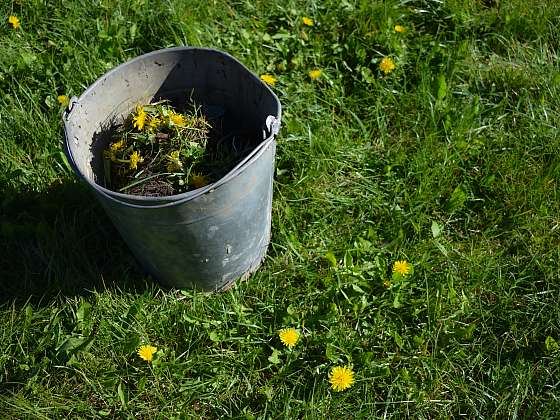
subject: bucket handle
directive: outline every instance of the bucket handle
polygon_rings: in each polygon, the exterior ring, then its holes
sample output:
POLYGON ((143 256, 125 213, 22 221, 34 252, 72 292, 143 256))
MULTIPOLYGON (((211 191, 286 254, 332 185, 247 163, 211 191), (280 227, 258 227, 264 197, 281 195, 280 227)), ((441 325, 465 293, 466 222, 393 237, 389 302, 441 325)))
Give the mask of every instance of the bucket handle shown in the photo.
POLYGON ((72 96, 70 99, 68 104, 65 110, 64 109, 63 118, 65 122, 67 122, 69 118, 72 111, 73 111, 74 107, 78 102, 78 98, 76 96, 72 96))

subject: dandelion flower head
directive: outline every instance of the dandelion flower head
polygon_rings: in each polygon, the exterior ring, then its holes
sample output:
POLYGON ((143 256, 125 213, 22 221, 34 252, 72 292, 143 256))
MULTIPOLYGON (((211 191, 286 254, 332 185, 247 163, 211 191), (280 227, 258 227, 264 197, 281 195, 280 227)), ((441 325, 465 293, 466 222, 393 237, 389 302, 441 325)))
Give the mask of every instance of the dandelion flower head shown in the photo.
POLYGON ((402 275, 406 275, 410 273, 411 269, 411 265, 406 261, 405 260, 401 260, 399 261, 395 261, 392 268, 392 272, 398 274, 402 275))
POLYGON ((140 358, 150 363, 153 359, 153 355, 157 352, 157 348, 153 346, 149 345, 144 345, 140 346, 137 352, 140 358))
POLYGON ((209 184, 209 180, 206 176, 199 174, 195 173, 191 175, 190 183, 195 189, 204 187, 205 186, 209 184))
POLYGON ((395 25, 394 30, 395 32, 402 33, 406 32, 406 28, 403 26, 399 25, 395 25))
POLYGON ((138 169, 137 168, 138 163, 142 161, 142 159, 138 151, 135 151, 131 154, 129 164, 130 165, 130 169, 134 170, 138 169))
POLYGON ((10 15, 8 18, 8 23, 12 25, 13 29, 17 29, 21 26, 20 21, 16 16, 10 15))
POLYGON ((63 107, 67 107, 69 103, 69 99, 67 95, 59 95, 58 97, 57 95, 57 100, 61 106, 62 105, 63 107))
POLYGON ((124 148, 125 143, 124 139, 122 139, 112 144, 111 144, 110 148, 112 152, 116 152, 119 151, 124 148))
POLYGON ((389 57, 384 57, 381 62, 379 66, 381 70, 382 71, 386 74, 387 74, 393 71, 396 67, 396 66, 393 60, 389 57))
POLYGON ((308 73, 310 78, 313 80, 315 80, 319 78, 321 76, 322 72, 322 71, 318 69, 313 69, 315 70, 312 70, 308 73))
POLYGON ((175 126, 180 127, 185 127, 186 123, 185 117, 181 114, 176 113, 172 112, 174 113, 170 113, 169 118, 170 122, 175 126))
POLYGON ((354 374, 353 370, 349 367, 343 366, 337 366, 332 368, 329 374, 329 381, 333 390, 338 392, 343 391, 352 386, 354 382, 354 374))
POLYGON ((307 26, 313 26, 314 24, 313 20, 308 17, 303 17, 302 20, 303 24, 307 26))
POLYGON ((167 155, 167 158, 169 162, 167 166, 167 171, 170 172, 177 172, 182 170, 183 169, 183 165, 180 159, 180 155, 179 151, 174 151, 167 155))
POLYGON ((260 76, 260 78, 261 80, 270 86, 274 86, 276 82, 276 78, 273 76, 269 74, 264 74, 260 76))
POLYGON ((150 116, 150 117, 147 122, 147 129, 151 131, 156 129, 161 125, 162 121, 159 117, 159 116, 155 115, 157 116, 150 116))
POLYGON ((143 130, 146 122, 146 113, 141 105, 137 105, 136 109, 136 113, 133 117, 133 126, 139 130, 143 130))
POLYGON ((290 348, 293 348, 296 344, 299 338, 299 333, 293 328, 285 328, 279 331, 279 337, 282 343, 286 346, 290 348))

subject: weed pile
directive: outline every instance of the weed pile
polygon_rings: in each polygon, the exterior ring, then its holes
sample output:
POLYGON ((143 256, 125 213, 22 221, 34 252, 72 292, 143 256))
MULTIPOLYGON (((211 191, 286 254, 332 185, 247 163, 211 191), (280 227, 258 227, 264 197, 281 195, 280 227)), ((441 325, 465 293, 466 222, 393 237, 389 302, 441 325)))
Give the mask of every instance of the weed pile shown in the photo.
POLYGON ((104 151, 104 173, 106 185, 116 191, 135 195, 156 196, 172 195, 208 185, 209 177, 197 171, 197 167, 205 157, 206 148, 212 127, 208 120, 196 106, 182 113, 178 112, 166 101, 161 101, 146 105, 137 105, 134 111, 124 121, 113 130, 110 143, 104 151))

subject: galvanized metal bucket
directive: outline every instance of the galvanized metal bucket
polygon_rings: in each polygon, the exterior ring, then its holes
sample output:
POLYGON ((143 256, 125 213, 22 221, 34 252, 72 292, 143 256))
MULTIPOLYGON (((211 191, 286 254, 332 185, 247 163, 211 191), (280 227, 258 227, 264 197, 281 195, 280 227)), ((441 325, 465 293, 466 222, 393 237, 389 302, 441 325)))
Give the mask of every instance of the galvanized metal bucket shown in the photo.
POLYGON ((272 91, 257 77, 232 56, 214 49, 178 47, 153 52, 136 58, 117 67, 100 78, 78 98, 73 98, 63 117, 65 132, 65 152, 77 175, 89 185, 135 256, 148 272, 164 285, 179 288, 199 288, 205 290, 225 290, 238 279, 249 275, 258 267, 265 254, 270 240, 272 191, 276 137, 281 119, 281 104, 272 91), (138 103, 147 103, 152 100, 167 99, 177 103, 188 95, 209 112, 216 109, 226 112, 231 130, 242 129, 253 133, 254 145, 236 166, 219 180, 202 188, 173 196, 159 197, 133 196, 112 191, 103 187, 101 154, 109 141, 107 131, 114 123, 126 117, 138 103))

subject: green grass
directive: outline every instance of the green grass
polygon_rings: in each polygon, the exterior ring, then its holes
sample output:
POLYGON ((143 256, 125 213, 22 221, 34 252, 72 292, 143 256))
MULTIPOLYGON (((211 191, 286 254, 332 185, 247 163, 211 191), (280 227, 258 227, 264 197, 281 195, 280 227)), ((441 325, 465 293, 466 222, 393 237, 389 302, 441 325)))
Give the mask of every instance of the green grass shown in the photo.
POLYGON ((555 418, 560 408, 560 278, 559 126, 560 122, 560 4, 553 0, 345 1, 258 1, 102 0, 83 8, 80 1, 11 1, 0 6, 0 247, 0 412, 6 418, 407 418, 555 418), (273 209, 273 236, 266 260, 255 275, 223 294, 163 290, 143 274, 90 192, 76 180, 62 154, 61 110, 56 95, 77 95, 109 69, 139 54, 174 45, 206 45, 230 52, 257 74, 272 73, 285 112, 278 141, 273 209), (329 390, 328 371, 335 365, 352 364, 357 383, 342 393, 329 390), (415 273, 384 287, 396 259, 410 261, 415 273), (277 330, 292 326, 303 333, 293 352, 282 347, 277 330), (160 349, 153 364, 142 362, 134 352, 145 341, 160 349), (384 76, 378 66, 384 54, 396 60, 396 71, 384 76), (6 24, 10 14, 20 17, 22 28, 14 30, 6 24), (314 82, 307 73, 316 67, 324 73, 314 82), (313 18, 314 27, 303 26, 302 16, 313 18), (404 35, 394 32, 395 23, 408 28, 404 35))

